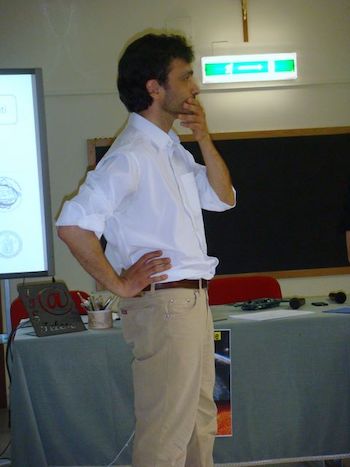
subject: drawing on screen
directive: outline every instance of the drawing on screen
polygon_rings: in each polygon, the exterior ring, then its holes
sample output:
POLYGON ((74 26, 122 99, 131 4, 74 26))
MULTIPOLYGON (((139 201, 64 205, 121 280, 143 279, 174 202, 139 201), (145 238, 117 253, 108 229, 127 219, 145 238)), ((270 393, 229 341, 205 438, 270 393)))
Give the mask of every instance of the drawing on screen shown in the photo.
POLYGON ((10 231, 0 231, 0 257, 8 258, 12 258, 18 255, 22 248, 22 243, 21 239, 17 233, 10 231))
POLYGON ((8 211, 14 209, 20 202, 22 196, 20 187, 16 181, 8 177, 0 177, 0 211, 8 211))
POLYGON ((0 125, 13 125, 17 123, 17 104, 16 97, 12 95, 0 95, 0 125))

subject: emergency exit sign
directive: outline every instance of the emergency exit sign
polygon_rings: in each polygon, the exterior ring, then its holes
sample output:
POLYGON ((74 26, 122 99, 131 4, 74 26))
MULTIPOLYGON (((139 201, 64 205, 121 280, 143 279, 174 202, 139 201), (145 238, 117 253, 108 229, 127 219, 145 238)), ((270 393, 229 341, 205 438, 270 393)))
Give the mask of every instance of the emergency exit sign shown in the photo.
POLYGON ((204 84, 215 83, 224 83, 247 82, 261 81, 282 80, 291 80, 297 78, 297 60, 296 53, 275 53, 271 54, 259 54, 201 57, 202 73, 202 81, 204 84))

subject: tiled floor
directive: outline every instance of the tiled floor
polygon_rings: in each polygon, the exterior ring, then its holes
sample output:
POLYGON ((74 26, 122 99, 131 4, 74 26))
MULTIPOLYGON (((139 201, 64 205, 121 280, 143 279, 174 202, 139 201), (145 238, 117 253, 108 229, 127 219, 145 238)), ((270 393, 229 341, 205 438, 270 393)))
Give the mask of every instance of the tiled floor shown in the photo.
POLYGON ((10 460, 11 450, 10 441, 10 437, 9 418, 7 409, 0 409, 0 467, 7 466, 11 466, 10 460))

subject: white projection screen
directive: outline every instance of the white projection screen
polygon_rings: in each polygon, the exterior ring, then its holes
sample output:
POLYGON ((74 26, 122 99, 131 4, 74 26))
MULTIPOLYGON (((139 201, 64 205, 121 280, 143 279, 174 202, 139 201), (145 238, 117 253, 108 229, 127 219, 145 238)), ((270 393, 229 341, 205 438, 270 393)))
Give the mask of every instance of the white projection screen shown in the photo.
POLYGON ((53 275, 52 221, 51 215, 47 147, 42 76, 41 69, 0 69, 0 279, 9 279, 17 277, 40 276, 53 275))

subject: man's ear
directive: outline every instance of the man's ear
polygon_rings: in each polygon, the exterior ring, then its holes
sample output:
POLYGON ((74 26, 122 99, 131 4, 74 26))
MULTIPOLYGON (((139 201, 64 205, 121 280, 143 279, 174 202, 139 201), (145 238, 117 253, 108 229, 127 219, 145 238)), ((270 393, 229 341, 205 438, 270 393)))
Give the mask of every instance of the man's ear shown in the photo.
POLYGON ((159 83, 156 79, 151 79, 146 82, 146 88, 148 92, 151 97, 156 98, 160 93, 161 87, 159 83))

